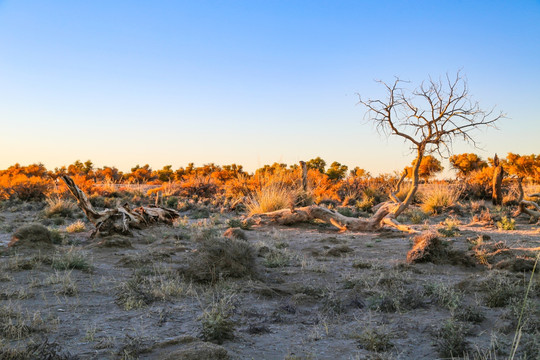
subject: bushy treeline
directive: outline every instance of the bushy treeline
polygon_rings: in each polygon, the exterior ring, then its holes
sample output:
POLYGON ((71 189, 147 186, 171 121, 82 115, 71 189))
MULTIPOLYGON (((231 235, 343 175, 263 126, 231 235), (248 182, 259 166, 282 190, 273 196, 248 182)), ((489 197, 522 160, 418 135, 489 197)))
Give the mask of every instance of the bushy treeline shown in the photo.
MULTIPOLYGON (((290 165, 279 163, 264 166, 253 173, 247 173, 241 165, 233 164, 220 166, 212 163, 197 167, 192 163, 174 170, 170 164, 156 171, 147 164, 143 166, 137 165, 125 173, 113 166, 95 167, 90 160, 85 162, 77 161, 70 165, 48 170, 42 163, 23 166, 16 164, 5 170, 0 170, 0 199, 40 200, 52 193, 62 193, 66 191, 62 182, 56 181, 61 175, 69 175, 74 179, 78 186, 91 195, 113 196, 133 186, 133 184, 154 185, 145 195, 152 195, 158 192, 166 196, 185 196, 203 198, 221 198, 230 201, 248 196, 269 186, 301 189, 301 170, 298 164, 290 165)), ((328 166, 325 160, 318 157, 306 162, 308 170, 309 194, 313 201, 318 203, 328 201, 349 205, 357 202, 369 204, 376 203, 386 198, 388 192, 399 179, 399 172, 374 176, 360 167, 350 168, 335 161, 328 166)), ((491 181, 493 172, 492 159, 484 160, 474 154, 461 154, 450 157, 451 166, 457 171, 457 180, 467 185, 465 194, 472 198, 485 198, 490 196, 491 181)), ((540 182, 540 155, 519 155, 510 153, 501 161, 506 172, 531 182, 540 182)), ((443 169, 439 160, 432 156, 425 156, 420 167, 420 176, 426 182, 443 169)))

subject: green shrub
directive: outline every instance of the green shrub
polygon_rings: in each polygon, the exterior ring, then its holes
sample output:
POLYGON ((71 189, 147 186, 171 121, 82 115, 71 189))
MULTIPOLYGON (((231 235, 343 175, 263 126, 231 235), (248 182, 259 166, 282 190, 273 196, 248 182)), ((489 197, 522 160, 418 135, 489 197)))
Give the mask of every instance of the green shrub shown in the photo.
POLYGON ((514 230, 516 229, 515 220, 512 218, 508 218, 507 216, 503 216, 500 221, 497 222, 497 227, 501 230, 514 230))

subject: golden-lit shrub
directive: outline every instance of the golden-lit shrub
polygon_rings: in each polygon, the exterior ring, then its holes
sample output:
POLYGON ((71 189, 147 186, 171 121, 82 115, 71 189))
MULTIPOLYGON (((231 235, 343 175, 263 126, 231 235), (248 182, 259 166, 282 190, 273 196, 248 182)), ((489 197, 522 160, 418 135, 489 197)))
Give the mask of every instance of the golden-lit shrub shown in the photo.
POLYGON ((313 194, 316 203, 320 203, 322 201, 332 201, 341 202, 341 198, 338 194, 339 184, 330 180, 326 174, 321 173, 317 170, 310 169, 308 172, 308 181, 309 187, 313 194))
POLYGON ((239 199, 245 197, 249 195, 255 191, 255 182, 254 178, 249 176, 246 174, 241 174, 234 178, 229 179, 224 185, 224 193, 226 198, 233 199, 239 199))

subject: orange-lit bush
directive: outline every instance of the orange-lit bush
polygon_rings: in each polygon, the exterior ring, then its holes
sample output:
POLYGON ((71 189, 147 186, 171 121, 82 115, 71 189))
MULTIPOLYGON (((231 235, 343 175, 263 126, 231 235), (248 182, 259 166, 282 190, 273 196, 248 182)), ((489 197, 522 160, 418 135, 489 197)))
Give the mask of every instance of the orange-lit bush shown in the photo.
POLYGON ((218 192, 219 187, 219 183, 213 178, 209 176, 203 176, 197 175, 195 176, 190 176, 185 180, 180 183, 180 195, 190 197, 197 196, 201 198, 210 198, 218 192))
POLYGON ((462 196, 467 199, 486 199, 491 198, 492 190, 492 184, 494 168, 492 167, 485 167, 480 170, 472 171, 469 175, 465 180, 465 187, 463 191, 462 196))
POLYGON ((22 174, 12 176, 5 174, 0 176, 0 199, 12 199, 16 198, 24 201, 31 200, 43 200, 50 190, 52 186, 52 180, 36 176, 29 176, 22 174))

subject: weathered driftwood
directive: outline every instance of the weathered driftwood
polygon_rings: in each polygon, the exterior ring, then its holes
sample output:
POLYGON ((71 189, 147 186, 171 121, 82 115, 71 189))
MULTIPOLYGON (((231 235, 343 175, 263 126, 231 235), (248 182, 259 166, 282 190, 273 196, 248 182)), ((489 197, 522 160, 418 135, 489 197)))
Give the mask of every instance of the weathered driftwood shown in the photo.
POLYGON ((531 271, 534 267, 540 253, 540 247, 528 248, 524 248, 520 247, 516 248, 510 248, 501 242, 481 244, 474 247, 469 253, 476 258, 478 262, 491 268, 506 269, 517 271, 531 271))
MULTIPOLYGON (((524 193, 522 183, 523 177, 517 177, 518 191, 518 207, 512 216, 516 217, 524 213, 530 216, 537 222, 540 218, 540 207, 535 201, 524 200, 524 193)), ((540 193, 528 194, 528 198, 540 197, 540 193)))
POLYGON ((524 213, 532 217, 537 222, 540 218, 540 207, 536 202, 525 200, 521 200, 519 203, 518 209, 516 215, 521 215, 519 214, 524 213))
POLYGON ((66 184, 70 191, 77 200, 79 206, 84 212, 87 217, 94 225, 95 229, 91 236, 106 236, 114 234, 119 234, 130 235, 132 229, 143 229, 153 224, 171 224, 176 218, 180 217, 180 213, 172 209, 157 206, 130 208, 127 203, 114 209, 108 209, 100 211, 95 210, 85 194, 74 182, 70 177, 63 175, 62 179, 66 184))
POLYGON ((369 218, 357 218, 345 216, 336 211, 325 208, 320 206, 314 205, 292 209, 284 209, 266 213, 253 215, 245 220, 255 224, 273 224, 288 225, 315 220, 319 220, 333 225, 342 231, 374 231, 380 229, 384 224, 395 227, 402 231, 413 233, 416 231, 407 226, 400 224, 391 217, 387 217, 395 204, 387 203, 379 208, 375 214, 369 218))

